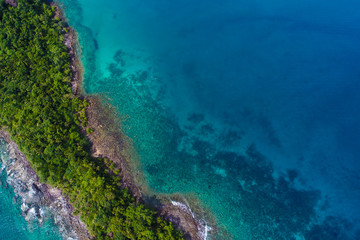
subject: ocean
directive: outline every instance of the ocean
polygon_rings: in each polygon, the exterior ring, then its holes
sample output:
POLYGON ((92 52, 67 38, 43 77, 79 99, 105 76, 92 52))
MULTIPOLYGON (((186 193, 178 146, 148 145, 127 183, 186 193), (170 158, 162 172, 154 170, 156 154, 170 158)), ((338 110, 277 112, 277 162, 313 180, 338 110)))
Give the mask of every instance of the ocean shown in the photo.
POLYGON ((359 239, 360 201, 360 129, 359 125, 360 115, 360 44, 360 2, 351 0, 341 2, 317 0, 293 1, 232 0, 168 1, 161 0, 145 1, 135 0, 129 1, 61 0, 70 24, 78 31, 84 68, 84 88, 87 93, 101 95, 114 106, 121 122, 121 128, 129 138, 139 157, 140 170, 144 172, 145 182, 152 194, 180 194, 197 210, 198 216, 216 224, 218 231, 210 231, 209 239, 359 239))
MULTIPOLYGON (((172 194, 183 196, 198 215, 212 226, 207 239, 261 240, 270 239, 279 240, 360 239, 360 93, 360 2, 353 0, 338 1, 310 0, 299 1, 227 0, 171 1, 109 0, 105 2, 92 0, 59 0, 71 25, 78 32, 84 69, 84 89, 87 94, 101 95, 113 106, 121 122, 122 131, 127 135, 139 159, 139 170, 144 173, 144 183, 151 193, 172 198, 172 194)), ((20 227, 21 234, 29 234, 20 227)))

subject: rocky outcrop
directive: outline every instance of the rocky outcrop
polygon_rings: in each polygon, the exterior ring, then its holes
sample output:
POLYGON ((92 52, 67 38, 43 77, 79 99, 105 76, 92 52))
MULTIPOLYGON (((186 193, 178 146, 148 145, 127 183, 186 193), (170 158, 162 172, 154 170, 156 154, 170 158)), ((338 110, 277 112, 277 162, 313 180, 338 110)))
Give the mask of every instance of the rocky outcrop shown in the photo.
POLYGON ((68 200, 62 193, 61 190, 52 187, 46 184, 40 183, 37 175, 25 157, 19 150, 15 142, 11 141, 8 134, 4 131, 0 131, 0 138, 4 139, 8 144, 7 149, 9 157, 1 159, 2 171, 6 171, 7 175, 7 183, 14 188, 14 190, 16 197, 21 199, 21 210, 26 221, 38 221, 41 223, 46 219, 52 218, 62 234, 64 239, 70 240, 77 239, 81 240, 90 239, 85 224, 80 221, 79 217, 73 215, 73 209, 68 200))

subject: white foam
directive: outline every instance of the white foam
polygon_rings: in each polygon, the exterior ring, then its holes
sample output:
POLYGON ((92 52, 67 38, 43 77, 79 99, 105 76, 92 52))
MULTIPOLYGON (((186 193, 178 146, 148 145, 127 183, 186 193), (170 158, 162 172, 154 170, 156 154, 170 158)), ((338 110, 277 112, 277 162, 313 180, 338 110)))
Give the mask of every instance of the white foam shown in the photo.
POLYGON ((172 205, 179 207, 180 209, 185 211, 191 214, 194 219, 198 222, 198 237, 203 240, 207 240, 209 231, 213 230, 212 229, 211 227, 207 225, 207 222, 203 219, 197 219, 191 209, 188 205, 180 202, 174 201, 171 200, 172 205))
POLYGON ((181 209, 190 213, 195 220, 195 217, 193 213, 190 208, 191 207, 189 207, 185 204, 180 202, 172 201, 171 199, 171 203, 175 206, 179 207, 181 209))

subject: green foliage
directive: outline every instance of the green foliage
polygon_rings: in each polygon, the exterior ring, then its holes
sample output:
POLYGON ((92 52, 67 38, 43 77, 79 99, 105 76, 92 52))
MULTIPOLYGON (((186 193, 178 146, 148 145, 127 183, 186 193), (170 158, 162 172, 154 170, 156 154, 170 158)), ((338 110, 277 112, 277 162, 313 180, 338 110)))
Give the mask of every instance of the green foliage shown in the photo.
POLYGON ((93 133, 94 129, 92 128, 87 128, 86 130, 87 134, 89 134, 93 133))
MULTIPOLYGON (((40 0, 18 0, 18 7, 12 7, 0 0, 0 126, 7 126, 12 137, 18 144, 21 150, 27 157, 38 174, 41 180, 60 188, 67 194, 76 212, 87 225, 90 232, 98 239, 182 239, 181 233, 175 230, 172 224, 158 217, 155 212, 136 202, 131 196, 127 188, 122 188, 118 177, 110 174, 108 167, 113 171, 114 165, 103 159, 94 158, 89 154, 88 141, 80 132, 80 126, 85 127, 87 122, 85 109, 90 103, 81 100, 73 95, 70 84, 72 76, 70 69, 70 57, 64 44, 64 34, 67 30, 63 28, 63 23, 54 17, 55 9, 40 0)), ((87 132, 91 133, 92 129, 87 128, 87 132)))

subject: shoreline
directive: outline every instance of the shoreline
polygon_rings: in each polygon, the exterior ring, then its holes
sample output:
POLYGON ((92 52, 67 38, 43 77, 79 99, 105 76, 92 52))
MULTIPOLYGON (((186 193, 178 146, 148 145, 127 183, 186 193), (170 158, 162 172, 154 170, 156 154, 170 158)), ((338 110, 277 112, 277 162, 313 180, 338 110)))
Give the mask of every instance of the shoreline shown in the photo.
POLYGON ((89 99, 90 105, 85 112, 88 118, 88 127, 94 129, 94 133, 86 134, 91 144, 91 150, 92 156, 106 158, 113 162, 116 170, 119 170, 119 174, 123 187, 128 187, 132 196, 138 201, 156 210, 158 215, 171 222, 180 230, 184 233, 185 240, 205 240, 210 227, 206 224, 205 220, 196 217, 197 215, 190 207, 186 200, 182 197, 177 196, 177 194, 167 195, 162 195, 158 196, 149 191, 145 185, 140 183, 138 179, 145 179, 141 172, 137 171, 137 164, 139 164, 135 158, 134 153, 131 153, 131 144, 121 131, 115 114, 111 111, 110 106, 105 106, 101 100, 101 96, 85 96, 88 101, 89 99))
POLYGON ((78 54, 81 49, 76 30, 69 26, 65 14, 64 9, 57 3, 53 3, 57 10, 58 15, 61 20, 68 25, 69 32, 65 34, 65 45, 68 47, 71 58, 71 67, 73 74, 71 84, 74 95, 82 99, 87 99, 91 105, 86 108, 86 114, 88 121, 87 127, 94 130, 91 134, 86 133, 86 128, 82 127, 82 132, 88 139, 91 144, 91 156, 106 158, 115 164, 115 169, 119 169, 119 174, 123 187, 128 187, 132 196, 138 201, 155 208, 159 215, 165 219, 171 222, 180 230, 184 233, 185 239, 192 240, 206 240, 209 232, 213 229, 208 225, 205 220, 197 217, 190 207, 186 200, 178 202, 171 200, 170 197, 177 194, 173 194, 169 197, 163 198, 150 197, 146 195, 147 190, 141 188, 146 186, 141 185, 139 179, 145 182, 143 174, 134 170, 138 170, 136 166, 140 164, 134 151, 131 145, 131 140, 122 132, 119 119, 113 108, 105 99, 102 101, 103 96, 97 95, 86 95, 82 87, 84 69, 80 57, 81 52, 78 54), (180 204, 173 204, 175 202, 180 204))
POLYGON ((21 208, 23 216, 26 221, 38 220, 40 224, 46 219, 49 218, 53 219, 64 239, 78 239, 80 240, 91 239, 84 223, 80 221, 79 216, 73 216, 73 208, 69 202, 67 197, 63 195, 61 190, 54 188, 47 184, 41 183, 36 173, 26 158, 18 148, 17 144, 10 139, 10 135, 3 128, 0 132, 0 139, 3 139, 7 144, 7 150, 9 157, 9 159, 2 162, 2 171, 6 171, 7 176, 6 183, 13 187, 16 196, 21 198, 21 208))
MULTIPOLYGON (((82 85, 83 79, 83 69, 79 54, 80 47, 78 42, 77 33, 73 28, 69 26, 62 8, 55 1, 49 5, 56 8, 55 17, 59 17, 66 25, 67 32, 64 32, 64 43, 67 48, 71 61, 70 67, 72 72, 71 87, 74 95, 82 99, 87 99, 91 105, 86 109, 86 115, 88 119, 88 127, 94 130, 92 134, 87 134, 86 127, 81 127, 81 131, 88 139, 90 143, 92 156, 107 158, 115 164, 115 169, 120 170, 117 175, 121 176, 123 187, 128 187, 132 196, 139 202, 143 203, 158 211, 158 215, 172 222, 177 229, 181 230, 184 234, 185 239, 200 240, 206 239, 207 233, 207 225, 203 223, 204 221, 196 219, 189 206, 181 202, 177 202, 167 199, 146 196, 138 185, 136 180, 143 177, 140 172, 134 172, 132 165, 135 161, 132 156, 131 147, 131 141, 121 132, 120 123, 115 114, 111 111, 111 106, 106 106, 101 100, 101 96, 90 96, 83 93, 82 85)), ((54 188, 47 184, 40 183, 37 175, 30 163, 20 151, 16 143, 10 139, 8 132, 4 128, 0 130, 0 137, 7 141, 10 161, 4 164, 8 177, 11 176, 10 185, 14 187, 15 193, 22 198, 22 204, 21 209, 26 220, 36 219, 42 222, 45 212, 50 212, 50 217, 54 219, 56 224, 63 235, 64 239, 92 239, 85 225, 78 216, 73 216, 73 208, 67 197, 63 195, 61 190, 54 188)))

